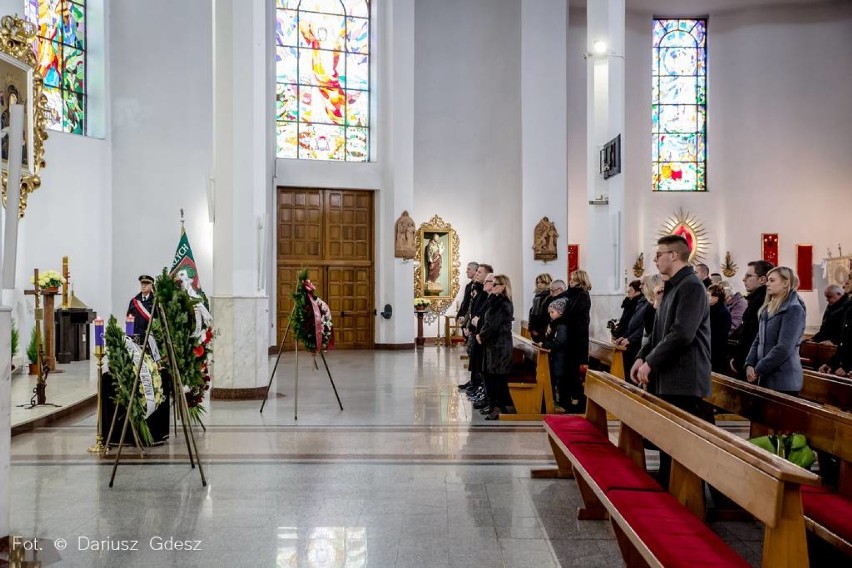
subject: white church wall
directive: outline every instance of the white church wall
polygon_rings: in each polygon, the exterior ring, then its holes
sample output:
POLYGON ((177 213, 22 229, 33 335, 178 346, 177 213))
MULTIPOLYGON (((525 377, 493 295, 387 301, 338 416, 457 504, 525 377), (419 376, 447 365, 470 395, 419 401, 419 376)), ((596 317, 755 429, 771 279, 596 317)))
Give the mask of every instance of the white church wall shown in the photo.
MULTIPOLYGON (((414 207, 411 215, 418 225, 437 214, 453 226, 460 236, 461 284, 466 281, 463 268, 469 260, 487 262, 519 284, 523 276, 521 222, 521 183, 520 58, 521 4, 516 0, 472 0, 460 3, 450 0, 429 0, 416 3, 415 58, 416 93, 414 109, 415 117, 414 207)), ((515 300, 516 318, 521 319, 523 301, 515 300)))
POLYGON ((170 266, 180 233, 179 210, 185 209, 186 226, 203 286, 208 294, 214 293, 212 267, 212 228, 208 219, 207 185, 212 165, 212 12, 209 0, 153 0, 146 2, 111 2, 110 33, 114 40, 109 51, 112 116, 113 268, 111 278, 113 313, 124 315, 129 300, 138 290, 137 276, 141 273, 158 273, 165 266, 170 266), (151 41, 151 30, 155 30, 160 41, 151 41))
MULTIPOLYGON (((638 253, 645 252, 646 273, 655 272, 651 256, 659 229, 665 219, 681 208, 697 217, 706 228, 709 245, 704 261, 716 272, 729 249, 740 270, 729 281, 740 291, 747 262, 761 257, 760 233, 779 233, 779 263, 795 267, 797 243, 812 244, 817 263, 829 247, 836 253, 838 242, 852 248, 848 211, 852 210, 852 172, 847 150, 852 144, 852 79, 847 70, 852 55, 852 5, 837 3, 806 7, 784 6, 711 14, 708 25, 708 193, 652 193, 650 171, 651 13, 627 13, 626 122, 623 151, 623 170, 626 177, 626 210, 624 218, 625 270, 632 279, 631 267, 638 253)), ((814 292, 804 292, 810 328, 819 324, 824 304, 820 290, 821 272, 815 267, 814 292)), ((582 222, 583 211, 573 208, 578 199, 569 198, 572 238, 585 239, 584 232, 574 231, 582 222)), ((581 119, 584 102, 569 96, 569 118, 581 119)), ((582 129, 570 127, 569 150, 581 142, 582 129)), ((569 152, 569 172, 577 171, 579 155, 569 152)), ((569 85, 583 80, 580 72, 569 67, 569 85)), ((571 11, 572 32, 581 19, 571 11)), ((581 44, 571 36, 568 49, 581 44)), ((580 193, 573 183, 571 196, 580 193)))

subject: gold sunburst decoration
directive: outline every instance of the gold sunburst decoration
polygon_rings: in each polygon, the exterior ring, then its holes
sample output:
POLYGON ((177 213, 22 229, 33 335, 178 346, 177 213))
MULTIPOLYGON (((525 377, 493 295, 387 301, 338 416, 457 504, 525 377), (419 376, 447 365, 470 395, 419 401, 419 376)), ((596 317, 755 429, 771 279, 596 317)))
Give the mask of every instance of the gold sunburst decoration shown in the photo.
POLYGON ((692 215, 681 208, 673 215, 665 220, 659 231, 659 236, 678 235, 685 238, 690 249, 689 262, 699 261, 703 259, 708 250, 709 244, 706 230, 701 222, 697 217, 692 215))

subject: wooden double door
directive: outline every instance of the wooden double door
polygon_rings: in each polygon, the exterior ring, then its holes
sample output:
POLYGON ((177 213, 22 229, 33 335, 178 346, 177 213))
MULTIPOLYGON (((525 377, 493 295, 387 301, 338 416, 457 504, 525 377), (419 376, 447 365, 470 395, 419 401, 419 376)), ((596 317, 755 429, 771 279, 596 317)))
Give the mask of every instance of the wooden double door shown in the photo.
MULTIPOLYGON (((335 347, 345 349, 372 349, 374 345, 375 308, 374 303, 374 223, 373 192, 369 191, 278 187, 277 203, 277 345, 281 343, 292 306, 291 294, 297 282, 298 273, 303 268, 308 268, 309 277, 316 286, 318 296, 329 305, 334 325, 335 347)), ((293 349, 289 339, 285 349, 293 349)))

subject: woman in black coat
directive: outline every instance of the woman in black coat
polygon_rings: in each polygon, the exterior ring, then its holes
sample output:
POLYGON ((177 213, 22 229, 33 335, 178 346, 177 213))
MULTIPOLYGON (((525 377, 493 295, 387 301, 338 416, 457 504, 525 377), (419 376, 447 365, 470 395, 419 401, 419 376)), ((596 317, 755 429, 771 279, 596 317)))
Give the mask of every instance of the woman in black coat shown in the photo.
POLYGON ((617 339, 614 343, 625 347, 624 357, 624 369, 631 369, 642 343, 642 338, 645 331, 645 320, 646 312, 650 306, 645 296, 641 292, 635 298, 635 308, 624 332, 624 335, 617 339))
POLYGON ((724 374, 730 373, 728 361, 728 337, 731 326, 732 317, 725 303, 726 294, 724 288, 717 284, 708 287, 708 296, 710 307, 711 349, 711 367, 713 372, 724 374))
POLYGON ((589 292, 592 286, 587 272, 583 270, 576 270, 571 275, 569 282, 569 287, 564 296, 567 302, 565 311, 562 316, 567 323, 568 343, 566 350, 565 378, 558 386, 562 407, 576 411, 582 411, 583 403, 583 388, 581 376, 581 367, 588 363, 590 314, 591 304, 589 292))
POLYGON ((548 301, 550 297, 550 285, 552 281, 552 277, 547 273, 542 273, 536 277, 536 291, 534 296, 529 314, 528 325, 528 330, 533 341, 541 341, 550 320, 548 316, 547 307, 548 301))
POLYGON ((486 391, 492 411, 485 420, 498 420, 501 412, 514 413, 513 403, 508 386, 508 376, 511 368, 513 347, 512 333, 513 307, 511 296, 511 282, 505 274, 495 275, 491 298, 487 310, 482 317, 482 325, 475 339, 482 347, 483 354, 482 367, 485 377, 486 391))

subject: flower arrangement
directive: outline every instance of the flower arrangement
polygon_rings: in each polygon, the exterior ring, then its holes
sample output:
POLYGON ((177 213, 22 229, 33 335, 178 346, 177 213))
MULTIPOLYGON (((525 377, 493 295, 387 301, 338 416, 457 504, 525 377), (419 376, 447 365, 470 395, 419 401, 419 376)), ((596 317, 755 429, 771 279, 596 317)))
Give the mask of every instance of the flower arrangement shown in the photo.
POLYGON ((316 286, 307 278, 307 269, 302 269, 299 274, 296 288, 292 295, 294 306, 290 316, 290 324, 294 331, 295 338, 310 352, 315 353, 319 350, 326 351, 333 348, 334 343, 333 334, 333 325, 329 306, 315 295, 316 286))
POLYGON ((114 403, 127 409, 137 367, 141 358, 143 363, 138 389, 133 406, 130 410, 130 417, 144 445, 150 445, 154 442, 146 420, 164 398, 162 380, 158 366, 147 353, 142 359, 142 349, 127 337, 123 329, 119 326, 115 317, 111 315, 105 334, 105 340, 108 364, 115 388, 114 403))
MULTIPOLYGON (((45 270, 39 272, 39 280, 38 284, 40 288, 55 288, 65 283, 66 281, 64 277, 59 273, 53 270, 45 270)), ((30 283, 34 284, 35 280, 32 276, 30 279, 30 283)))
MULTIPOLYGON (((185 289, 168 274, 165 269, 155 282, 155 298, 164 309, 176 358, 175 364, 180 374, 191 419, 198 423, 206 410, 203 405, 205 394, 210 388, 211 382, 208 363, 212 349, 212 341, 215 335, 211 324, 197 332, 197 307, 203 300, 196 298, 191 298, 185 289)), ((167 344, 164 327, 156 317, 152 324, 152 331, 158 344, 163 346, 167 344)))
POLYGON ((424 311, 430 306, 431 302, 424 298, 415 298, 413 304, 415 309, 419 311, 424 311))

